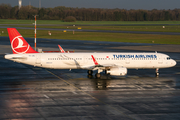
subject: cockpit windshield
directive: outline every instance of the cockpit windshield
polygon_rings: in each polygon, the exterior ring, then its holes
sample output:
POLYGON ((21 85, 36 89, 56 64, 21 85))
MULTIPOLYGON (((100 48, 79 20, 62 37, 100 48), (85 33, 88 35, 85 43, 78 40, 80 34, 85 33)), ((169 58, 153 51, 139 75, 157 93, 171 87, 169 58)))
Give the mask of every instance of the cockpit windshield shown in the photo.
POLYGON ((167 56, 167 60, 170 60, 172 58, 168 57, 167 56))

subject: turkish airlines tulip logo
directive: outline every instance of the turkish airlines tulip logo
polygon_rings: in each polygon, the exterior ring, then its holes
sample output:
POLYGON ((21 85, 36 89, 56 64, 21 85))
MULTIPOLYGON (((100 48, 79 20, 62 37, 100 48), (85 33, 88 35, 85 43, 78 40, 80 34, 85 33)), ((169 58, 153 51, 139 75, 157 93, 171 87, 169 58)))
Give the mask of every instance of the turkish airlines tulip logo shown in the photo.
POLYGON ((26 53, 29 49, 29 44, 25 45, 24 44, 23 39, 22 41, 23 37, 21 36, 17 36, 12 40, 11 44, 12 50, 16 53, 26 53))

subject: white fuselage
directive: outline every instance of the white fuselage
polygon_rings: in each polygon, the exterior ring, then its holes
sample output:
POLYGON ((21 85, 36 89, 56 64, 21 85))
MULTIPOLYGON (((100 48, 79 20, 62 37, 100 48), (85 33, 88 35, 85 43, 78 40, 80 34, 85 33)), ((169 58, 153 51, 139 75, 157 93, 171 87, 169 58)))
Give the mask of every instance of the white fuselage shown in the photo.
POLYGON ((150 68, 167 68, 176 65, 176 62, 172 59, 170 59, 168 55, 160 53, 121 53, 116 52, 112 53, 43 53, 23 54, 13 54, 5 55, 5 58, 14 61, 31 65, 45 68, 62 69, 91 69, 91 67, 95 65, 92 59, 91 55, 95 56, 94 57, 100 65, 116 66, 129 68, 131 69, 150 68))

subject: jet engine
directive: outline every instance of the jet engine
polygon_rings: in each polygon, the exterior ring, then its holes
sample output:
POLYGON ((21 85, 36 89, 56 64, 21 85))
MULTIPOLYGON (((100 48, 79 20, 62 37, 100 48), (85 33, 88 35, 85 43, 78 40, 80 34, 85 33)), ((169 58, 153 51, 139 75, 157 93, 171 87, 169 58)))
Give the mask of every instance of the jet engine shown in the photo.
POLYGON ((112 68, 106 71, 106 73, 111 75, 118 76, 125 76, 127 73, 127 68, 123 67, 112 67, 112 68))

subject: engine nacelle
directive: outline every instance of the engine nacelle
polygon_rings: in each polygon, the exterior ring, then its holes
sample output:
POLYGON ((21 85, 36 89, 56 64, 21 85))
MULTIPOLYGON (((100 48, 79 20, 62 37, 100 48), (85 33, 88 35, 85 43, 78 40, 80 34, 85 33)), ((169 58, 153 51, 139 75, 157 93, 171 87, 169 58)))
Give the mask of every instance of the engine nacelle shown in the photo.
POLYGON ((109 70, 107 70, 107 74, 108 74, 116 76, 125 76, 127 73, 127 68, 123 67, 114 67, 109 70))

